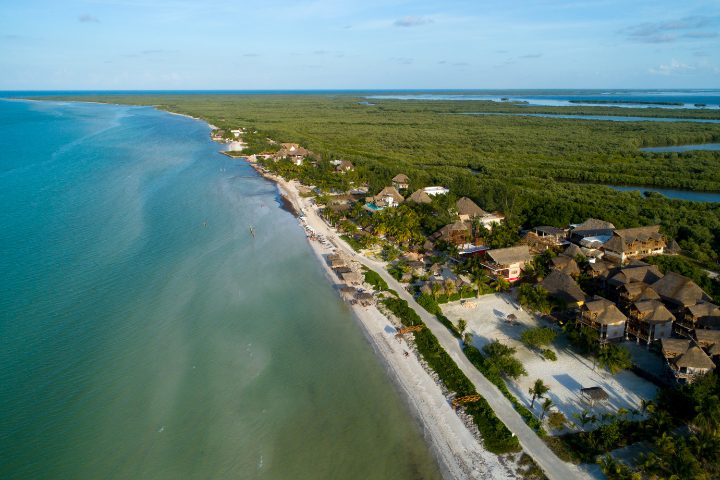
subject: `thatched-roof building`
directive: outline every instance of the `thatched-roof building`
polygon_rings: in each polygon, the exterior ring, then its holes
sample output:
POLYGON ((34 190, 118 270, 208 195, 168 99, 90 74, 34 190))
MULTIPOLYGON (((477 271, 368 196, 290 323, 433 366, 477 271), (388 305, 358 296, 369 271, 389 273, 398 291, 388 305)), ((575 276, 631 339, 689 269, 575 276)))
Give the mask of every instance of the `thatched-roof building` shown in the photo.
POLYGON ((367 197, 365 201, 369 204, 373 204, 378 209, 389 207, 394 207, 402 203, 404 199, 402 196, 394 186, 384 187, 377 195, 371 197, 367 197))
POLYGON ((642 263, 637 263, 626 266, 619 271, 610 275, 607 281, 608 285, 616 288, 616 289, 624 285, 636 282, 641 282, 650 285, 652 285, 664 276, 663 275, 656 266, 642 263))
POLYGON ((659 294, 663 301, 680 311, 704 301, 710 300, 706 293, 696 284, 689 278, 674 272, 667 272, 665 276, 652 284, 652 288, 659 294))
POLYGON ((428 204, 432 203, 432 198, 426 193, 424 189, 418 189, 406 199, 409 202, 413 202, 419 204, 428 204))
POLYGON ((578 243, 583 239, 591 237, 606 237, 609 239, 612 235, 613 231, 615 227, 612 223, 597 219, 590 218, 583 223, 571 226, 570 237, 572 241, 578 243))
POLYGON ((626 263, 630 259, 663 254, 666 246, 666 240, 664 235, 659 232, 659 225, 615 230, 611 238, 602 246, 605 253, 604 258, 612 262, 619 264, 626 263))
POLYGON ((609 396, 605 390, 598 386, 594 387, 582 388, 580 391, 581 396, 585 398, 589 402, 591 406, 594 406, 596 402, 607 401, 609 398, 609 396))
POLYGON ((715 369, 715 365, 711 358, 699 347, 694 345, 689 347, 687 351, 671 360, 669 365, 677 380, 682 383, 691 383, 699 377, 708 373, 715 369))
POLYGON ((539 285, 549 293, 553 297, 570 306, 581 306, 585 301, 587 297, 575 280, 565 273, 555 270, 545 277, 539 285))
POLYGON ((624 337, 627 318, 617 307, 613 302, 598 296, 596 296, 587 301, 580 307, 577 319, 579 323, 588 327, 596 331, 599 342, 604 342, 614 340, 620 340, 624 337))
POLYGON ((456 209, 461 221, 468 221, 474 218, 482 217, 487 215, 489 213, 480 208, 477 204, 467 197, 463 197, 456 201, 456 209))
POLYGON ((713 329, 720 328, 720 307, 707 301, 704 301, 686 308, 683 315, 681 316, 681 320, 677 325, 678 331, 682 334, 686 334, 696 329, 713 329))
POLYGON ((527 262, 533 259, 526 244, 521 246, 490 250, 486 252, 485 260, 482 264, 488 269, 493 276, 497 277, 501 277, 511 282, 516 281, 519 277, 527 262))
POLYGON ((656 299, 644 300, 634 302, 629 309, 629 315, 627 325, 627 333, 633 336, 639 341, 643 341, 648 344, 654 341, 666 338, 670 338, 672 334, 672 325, 675 319, 674 315, 668 310, 662 302, 656 299))
POLYGON ((574 258, 561 254, 551 259, 551 269, 564 273, 571 276, 576 277, 581 273, 580 269, 574 258))
POLYGON ((404 190, 409 188, 410 179, 407 175, 401 173, 396 175, 392 180, 393 186, 399 190, 404 190))

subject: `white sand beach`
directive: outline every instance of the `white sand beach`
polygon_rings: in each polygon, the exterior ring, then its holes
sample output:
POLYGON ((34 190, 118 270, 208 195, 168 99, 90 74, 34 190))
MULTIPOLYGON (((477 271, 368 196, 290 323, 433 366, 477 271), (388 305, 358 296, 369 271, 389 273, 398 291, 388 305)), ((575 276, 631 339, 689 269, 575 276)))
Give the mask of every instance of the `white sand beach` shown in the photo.
MULTIPOLYGON (((503 458, 485 450, 460 417, 455 413, 437 382, 427 371, 406 341, 398 342, 395 338, 395 327, 390 320, 381 313, 375 305, 364 307, 357 304, 351 306, 367 338, 383 363, 394 382, 403 394, 419 422, 445 477, 455 479, 501 479, 518 478, 514 471, 514 459, 503 458), (413 353, 405 357, 404 350, 413 353)), ((326 256, 338 250, 331 244, 339 242, 338 238, 318 215, 315 209, 307 199, 300 198, 297 182, 289 182, 271 175, 263 175, 276 182, 282 195, 289 200, 297 211, 305 213, 305 222, 316 231, 325 235, 329 241, 324 244, 317 241, 309 242, 315 254, 325 270, 328 279, 335 285, 342 285, 327 264, 326 256)))

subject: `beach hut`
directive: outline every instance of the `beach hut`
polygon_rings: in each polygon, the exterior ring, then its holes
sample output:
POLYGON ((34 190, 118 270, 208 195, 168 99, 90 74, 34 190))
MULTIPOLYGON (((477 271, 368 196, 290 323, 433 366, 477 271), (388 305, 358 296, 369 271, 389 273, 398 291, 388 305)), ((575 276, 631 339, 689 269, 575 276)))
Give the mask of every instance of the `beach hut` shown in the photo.
POLYGON ((582 388, 580 391, 581 396, 593 407, 596 402, 603 402, 608 400, 609 396, 605 390, 600 387, 596 386, 594 387, 582 388))

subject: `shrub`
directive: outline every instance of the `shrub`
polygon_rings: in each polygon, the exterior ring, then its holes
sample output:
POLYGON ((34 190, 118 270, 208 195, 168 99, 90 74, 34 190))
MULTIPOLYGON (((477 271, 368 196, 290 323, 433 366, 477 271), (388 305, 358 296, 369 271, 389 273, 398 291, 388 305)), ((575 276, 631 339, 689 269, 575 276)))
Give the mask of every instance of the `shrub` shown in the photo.
POLYGON ((551 361, 555 361, 557 360, 557 356, 555 352, 553 350, 549 349, 544 349, 542 352, 542 356, 546 359, 551 361))
POLYGON ((377 290, 382 291, 388 290, 389 286, 381 276, 376 272, 372 270, 367 270, 364 274, 364 278, 365 282, 371 285, 377 290))
POLYGON ((563 413, 555 411, 550 413, 548 417, 548 424, 552 429, 557 430, 562 429, 567 423, 567 419, 563 413))
MULTIPOLYGON (((414 333, 417 349, 432 370, 436 372, 440 380, 448 390, 454 391, 459 396, 471 395, 476 393, 474 386, 438 342, 436 337, 427 328, 414 333)), ((485 448, 494 453, 499 454, 518 451, 520 447, 518 440, 497 417, 484 398, 476 402, 466 405, 466 412, 471 415, 482 436, 485 448)), ((392 298, 383 301, 387 308, 400 319, 401 323, 405 326, 423 324, 421 319, 405 300, 392 298)))
POLYGON ((521 376, 527 374, 521 362, 514 358, 515 349, 507 346, 496 340, 483 347, 483 351, 487 357, 492 369, 496 370, 500 375, 515 379, 521 376))
POLYGON ((551 328, 545 327, 538 327, 536 328, 530 328, 522 332, 521 337, 521 341, 527 346, 531 348, 538 348, 549 345, 554 341, 556 334, 551 328))

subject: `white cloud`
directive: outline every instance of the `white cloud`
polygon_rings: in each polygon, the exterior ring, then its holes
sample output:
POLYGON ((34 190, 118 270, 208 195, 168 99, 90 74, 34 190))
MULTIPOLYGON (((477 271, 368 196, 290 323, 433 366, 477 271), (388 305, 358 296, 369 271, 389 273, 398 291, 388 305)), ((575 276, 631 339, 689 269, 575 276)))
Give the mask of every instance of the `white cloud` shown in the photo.
POLYGON ((655 68, 650 69, 649 73, 656 75, 662 75, 667 76, 688 73, 692 71, 696 70, 696 67, 688 64, 683 63, 673 58, 669 64, 662 64, 655 68))

